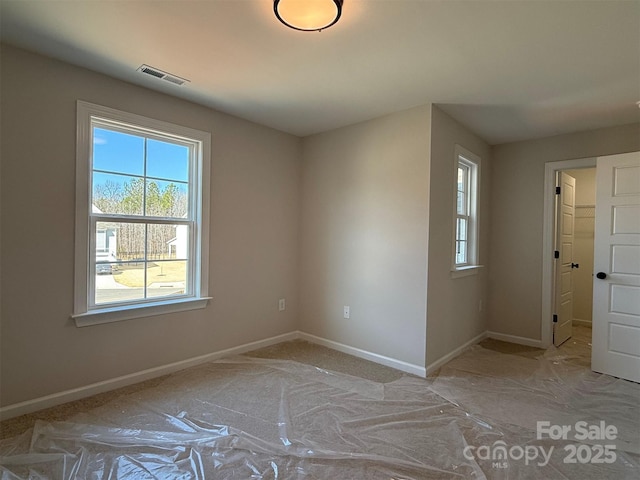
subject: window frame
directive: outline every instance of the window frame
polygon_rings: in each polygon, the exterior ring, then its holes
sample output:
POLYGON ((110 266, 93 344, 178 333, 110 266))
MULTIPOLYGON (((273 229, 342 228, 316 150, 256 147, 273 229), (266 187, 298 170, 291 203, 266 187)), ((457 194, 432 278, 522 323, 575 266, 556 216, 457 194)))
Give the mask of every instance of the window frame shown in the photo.
MULTIPOLYGON (((74 311, 72 315, 78 327, 203 308, 211 298, 208 293, 209 200, 209 190, 211 143, 210 133, 78 100, 77 106, 76 199, 74 290, 74 311), (90 230, 95 228, 101 215, 92 213, 92 181, 93 125, 99 127, 106 127, 117 131, 119 125, 128 133, 135 131, 151 137, 158 135, 163 139, 174 139, 179 143, 186 143, 193 146, 190 158, 189 179, 189 218, 184 221, 171 218, 171 223, 191 225, 193 236, 189 239, 191 256, 188 260, 189 282, 193 291, 177 297, 161 297, 139 301, 126 301, 115 303, 95 304, 95 247, 96 235, 90 230)), ((106 214, 101 217, 122 218, 121 221, 148 224, 146 217, 134 218, 126 215, 106 214)))
POLYGON ((481 158, 472 152, 459 145, 455 145, 454 154, 454 160, 453 219, 451 269, 453 278, 475 274, 483 266, 479 264, 479 218, 480 180, 481 158), (457 264, 458 224, 458 219, 466 220, 467 229, 466 244, 466 262, 457 264), (462 166, 467 172, 466 184, 465 213, 459 213, 457 208, 458 196, 458 170, 462 166))

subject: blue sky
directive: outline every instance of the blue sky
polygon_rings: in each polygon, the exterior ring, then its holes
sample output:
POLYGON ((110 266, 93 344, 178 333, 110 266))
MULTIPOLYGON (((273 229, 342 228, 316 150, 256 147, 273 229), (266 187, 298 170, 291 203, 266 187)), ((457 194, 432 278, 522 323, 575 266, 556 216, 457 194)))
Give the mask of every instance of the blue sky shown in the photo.
MULTIPOLYGON (((94 169, 123 174, 134 175, 144 175, 144 149, 145 139, 142 137, 95 127, 94 132, 93 165, 94 169)), ((147 176, 182 182, 188 181, 188 159, 189 151, 188 147, 147 138, 147 176)), ((127 182, 129 177, 119 177, 108 175, 112 180, 120 178, 127 182)))

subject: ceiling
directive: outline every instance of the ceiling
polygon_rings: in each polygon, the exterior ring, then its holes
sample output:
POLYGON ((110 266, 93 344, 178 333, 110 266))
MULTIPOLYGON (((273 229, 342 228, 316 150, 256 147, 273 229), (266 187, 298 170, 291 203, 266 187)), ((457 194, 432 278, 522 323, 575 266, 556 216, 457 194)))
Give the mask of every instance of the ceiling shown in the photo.
POLYGON ((1 38, 5 42, 198 103, 299 136, 321 132, 423 104, 434 103, 489 142, 496 144, 640 121, 640 11, 640 0, 627 1, 533 0, 344 0, 342 20, 324 32, 300 32, 286 28, 275 19, 272 0, 68 1, 0 0, 1 38), (143 63, 191 80, 183 86, 177 86, 135 71, 143 63))

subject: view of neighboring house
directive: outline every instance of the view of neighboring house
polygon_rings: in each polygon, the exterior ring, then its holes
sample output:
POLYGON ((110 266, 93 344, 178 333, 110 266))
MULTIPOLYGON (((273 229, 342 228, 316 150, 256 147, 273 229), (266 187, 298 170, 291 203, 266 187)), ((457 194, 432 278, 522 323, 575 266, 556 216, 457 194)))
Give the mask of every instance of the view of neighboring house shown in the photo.
POLYGON ((188 240, 188 227, 185 225, 178 225, 176 228, 176 236, 167 242, 168 250, 168 257, 182 259, 187 258, 188 240))
MULTIPOLYGON (((107 226, 104 228, 98 228, 96 235, 96 253, 97 273, 110 273, 112 269, 111 265, 99 264, 99 262, 113 262, 117 260, 117 230, 115 226, 107 226)), ((92 204, 92 213, 103 213, 99 208, 92 204)))

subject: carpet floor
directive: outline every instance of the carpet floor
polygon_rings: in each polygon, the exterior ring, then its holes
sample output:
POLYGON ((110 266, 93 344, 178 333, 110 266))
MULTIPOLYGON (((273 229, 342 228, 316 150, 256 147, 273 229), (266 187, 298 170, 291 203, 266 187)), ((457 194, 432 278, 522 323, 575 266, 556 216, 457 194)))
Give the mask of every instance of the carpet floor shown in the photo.
POLYGON ((103 479, 414 479, 446 478, 635 479, 640 477, 640 385, 589 371, 590 329, 576 327, 573 338, 560 347, 543 350, 487 340, 471 348, 425 379, 302 341, 294 341, 201 365, 150 381, 3 422, 0 449, 0 478, 103 479))

